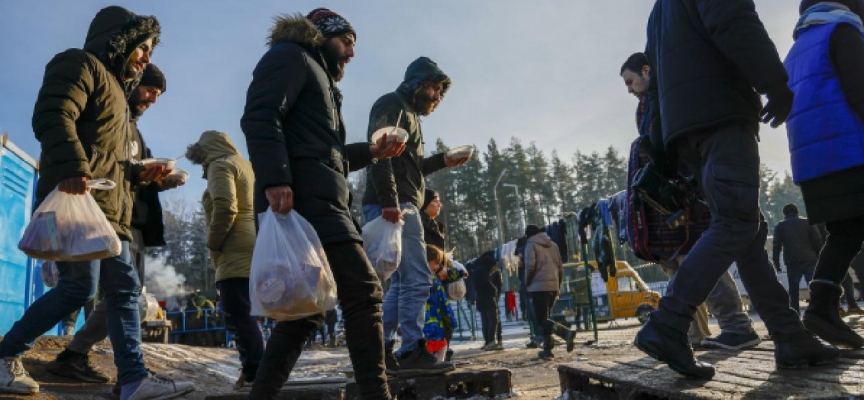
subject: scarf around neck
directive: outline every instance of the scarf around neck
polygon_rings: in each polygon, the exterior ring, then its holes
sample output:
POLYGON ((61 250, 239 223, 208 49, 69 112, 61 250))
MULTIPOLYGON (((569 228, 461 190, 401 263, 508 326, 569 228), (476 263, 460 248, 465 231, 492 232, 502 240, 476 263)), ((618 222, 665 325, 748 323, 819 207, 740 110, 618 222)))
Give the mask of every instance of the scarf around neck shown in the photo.
POLYGON ((835 23, 848 23, 854 26, 864 35, 864 26, 860 17, 854 13, 847 7, 839 3, 833 2, 820 2, 807 9, 801 16, 796 26, 792 37, 797 40, 798 36, 806 29, 813 26, 835 23))

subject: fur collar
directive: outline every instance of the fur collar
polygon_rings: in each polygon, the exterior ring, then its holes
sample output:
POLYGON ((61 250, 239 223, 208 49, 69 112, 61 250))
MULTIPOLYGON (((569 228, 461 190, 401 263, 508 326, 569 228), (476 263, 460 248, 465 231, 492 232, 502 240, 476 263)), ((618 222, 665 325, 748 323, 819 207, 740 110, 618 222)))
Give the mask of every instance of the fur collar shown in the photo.
POLYGON ((324 39, 322 33, 316 28, 312 22, 299 13, 293 14, 284 14, 274 18, 274 24, 271 30, 267 45, 271 46, 280 42, 292 42, 303 45, 309 45, 313 47, 318 47, 324 39))

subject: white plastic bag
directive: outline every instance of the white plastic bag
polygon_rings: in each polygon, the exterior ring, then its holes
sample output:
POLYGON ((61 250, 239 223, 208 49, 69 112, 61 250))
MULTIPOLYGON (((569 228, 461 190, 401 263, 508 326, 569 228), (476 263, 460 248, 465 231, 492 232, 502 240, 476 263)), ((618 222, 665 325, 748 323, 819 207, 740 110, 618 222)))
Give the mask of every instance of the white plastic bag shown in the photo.
MULTIPOLYGON (((121 253, 121 243, 115 231, 89 192, 82 195, 72 195, 54 189, 34 213, 18 245, 19 249, 32 258, 56 261, 87 261, 115 257, 121 253)), ((111 180, 95 179, 87 183, 89 188, 99 190, 113 190, 116 186, 111 180)))
POLYGON ((56 263, 52 261, 44 261, 41 265, 41 275, 45 286, 51 288, 55 287, 57 285, 59 278, 59 272, 57 268, 56 263))
POLYGON ((405 222, 401 220, 397 223, 392 223, 385 220, 380 216, 362 227, 362 234, 364 250, 366 254, 373 266, 381 281, 388 279, 397 269, 401 259, 402 247, 402 232, 405 222))
MULTIPOLYGON (((447 292, 449 300, 457 301, 461 301, 466 296, 467 292, 467 288, 464 279, 460 279, 455 282, 449 283, 447 286, 447 292)), ((452 267, 458 270, 460 276, 465 276, 462 274, 468 270, 460 263, 451 259, 452 267)))
POLYGON ((251 315, 269 317, 281 321, 294 320, 325 312, 334 308, 336 303, 336 285, 322 245, 313 227, 295 211, 285 215, 278 215, 269 209, 260 215, 260 226, 252 259, 250 277, 251 315))

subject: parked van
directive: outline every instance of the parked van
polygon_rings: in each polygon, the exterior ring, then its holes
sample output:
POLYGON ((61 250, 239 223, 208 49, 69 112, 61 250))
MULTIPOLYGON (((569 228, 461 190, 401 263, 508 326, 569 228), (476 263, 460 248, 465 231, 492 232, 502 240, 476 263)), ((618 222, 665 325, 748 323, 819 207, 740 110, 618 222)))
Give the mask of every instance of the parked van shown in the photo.
MULTIPOLYGON (((591 260, 591 295, 593 299, 598 322, 610 321, 618 319, 636 318, 642 323, 647 322, 648 314, 658 307, 660 293, 650 289, 635 270, 626 261, 617 261, 617 273, 604 282, 597 268, 597 263, 591 260)), ((553 310, 553 315, 569 310, 573 313, 578 307, 583 315, 589 313, 589 306, 584 263, 564 263, 564 272, 565 278, 561 291, 561 297, 553 310)))

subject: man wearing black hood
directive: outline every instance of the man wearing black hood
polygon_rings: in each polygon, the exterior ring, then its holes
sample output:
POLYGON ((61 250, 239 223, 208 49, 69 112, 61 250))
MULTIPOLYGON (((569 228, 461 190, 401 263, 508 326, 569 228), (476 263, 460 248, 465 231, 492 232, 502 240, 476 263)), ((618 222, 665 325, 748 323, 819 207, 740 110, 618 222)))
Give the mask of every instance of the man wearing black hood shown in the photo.
MULTIPOLYGON (((342 308, 348 349, 361 395, 367 399, 391 399, 384 370, 381 310, 383 293, 379 280, 363 250, 359 226, 350 213, 351 198, 347 183, 348 172, 362 168, 376 160, 397 156, 405 147, 384 137, 374 144, 366 142, 346 145, 346 130, 341 113, 342 96, 336 84, 343 77, 346 65, 354 55, 355 30, 346 19, 329 9, 319 8, 304 16, 297 14, 278 17, 271 31, 268 50, 254 70, 241 123, 255 176, 255 211, 264 212, 268 206, 275 212, 286 214, 294 210, 310 222, 321 240, 336 282, 339 303, 342 308)), ((301 353, 305 341, 324 321, 324 313, 315 316, 278 323, 270 336, 250 394, 251 399, 272 399, 277 397, 301 353)))
POLYGON ((752 0, 657 0, 648 21, 646 50, 652 74, 648 89, 652 113, 651 142, 652 160, 663 174, 673 177, 677 172, 676 155, 692 172, 711 210, 711 224, 684 260, 656 310, 637 335, 634 344, 646 354, 665 363, 682 375, 702 379, 711 379, 715 372, 713 366, 696 360, 686 334, 698 305, 704 302, 722 275, 734 261, 755 308, 764 322, 775 344, 775 363, 780 368, 797 368, 826 362, 839 356, 837 348, 823 346, 803 325, 795 312, 789 306, 788 298, 772 267, 765 250, 768 226, 759 208, 759 167, 758 134, 760 120, 776 127, 784 123, 792 105, 793 96, 787 84, 787 76, 776 49, 757 14, 752 0), (760 93, 767 95, 768 103, 762 107, 760 93))
POLYGON ((442 372, 453 369, 452 364, 438 361, 427 352, 422 332, 424 323, 425 305, 432 283, 432 276, 427 264, 420 205, 424 203, 425 176, 447 167, 454 167, 467 162, 468 158, 455 160, 444 154, 437 154, 425 159, 420 117, 430 115, 440 103, 452 83, 450 79, 430 58, 420 57, 410 64, 400 85, 397 90, 380 97, 371 109, 367 134, 369 138, 380 129, 395 126, 407 131, 406 150, 400 157, 381 161, 369 167, 363 202, 364 218, 370 221, 380 216, 393 224, 404 218, 402 258, 397 270, 391 277, 391 285, 384 300, 384 331, 387 342, 387 370, 403 373, 442 372), (397 326, 401 326, 402 346, 393 354, 394 338, 397 326))
POLYGON ((57 262, 59 281, 56 287, 38 299, 4 337, 0 345, 0 393, 36 393, 39 385, 29 377, 21 364, 20 358, 32 345, 36 338, 94 296, 98 285, 105 293, 108 331, 111 338, 119 380, 122 387, 121 400, 146 399, 176 395, 195 390, 191 384, 171 381, 148 373, 144 365, 140 344, 140 324, 138 298, 142 287, 129 252, 133 183, 159 180, 167 172, 161 167, 143 167, 132 162, 130 143, 133 136, 126 98, 150 60, 150 54, 158 41, 160 29, 157 19, 150 16, 139 16, 121 7, 113 6, 100 10, 91 23, 83 49, 69 49, 55 56, 47 66, 33 114, 33 130, 41 145, 40 176, 37 186, 37 203, 41 203, 54 188, 71 195, 82 195, 88 191, 87 184, 91 178, 108 178, 118 185, 112 190, 94 191, 92 195, 121 240, 121 254, 108 259, 80 262, 57 262))

